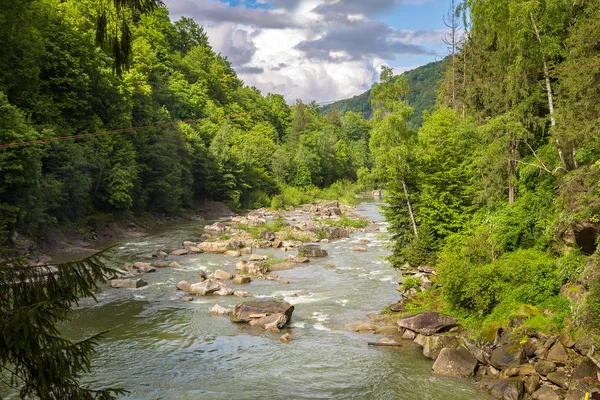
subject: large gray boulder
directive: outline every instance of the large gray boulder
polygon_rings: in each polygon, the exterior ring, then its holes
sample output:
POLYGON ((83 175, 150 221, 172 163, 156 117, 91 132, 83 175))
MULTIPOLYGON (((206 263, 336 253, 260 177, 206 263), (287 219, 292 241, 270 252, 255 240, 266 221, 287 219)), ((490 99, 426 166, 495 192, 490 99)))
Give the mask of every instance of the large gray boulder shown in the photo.
POLYGON ((294 306, 288 303, 273 300, 269 301, 248 302, 237 304, 230 315, 231 322, 244 322, 248 323, 254 320, 277 314, 284 314, 287 318, 286 323, 290 321, 294 308, 294 306))
POLYGON ((542 386, 536 391, 531 395, 532 399, 537 400, 560 400, 561 398, 553 389, 547 386, 542 386))
POLYGON ((289 320, 288 316, 284 314, 272 314, 267 316, 251 320, 249 323, 249 325, 262 328, 266 330, 273 329, 281 329, 286 325, 289 320))
POLYGON ((435 361, 442 350, 442 349, 447 348, 455 349, 459 343, 457 338, 453 336, 436 335, 426 336, 423 346, 423 355, 435 361))
POLYGON ((222 287, 211 280, 206 280, 206 281, 193 284, 189 285, 189 293, 199 296, 205 296, 217 292, 222 287))
POLYGON ((197 247, 204 253, 215 253, 220 254, 225 252, 231 249, 231 245, 230 241, 217 241, 215 242, 204 242, 200 243, 197 247))
POLYGON ((487 388, 494 397, 504 400, 520 400, 524 392, 524 386, 522 380, 519 378, 509 378, 507 379, 482 379, 479 384, 484 387, 487 388))
POLYGON ((254 275, 262 275, 267 273, 267 269, 264 264, 265 263, 259 262, 250 262, 243 260, 239 260, 236 264, 236 270, 240 271, 247 274, 254 275))
POLYGON ((501 370, 507 368, 513 367, 517 367, 527 361, 527 357, 523 349, 520 345, 512 343, 508 343, 498 347, 493 351, 490 360, 490 364, 497 369, 501 370))
POLYGON ((477 359, 462 345, 455 349, 451 348, 443 348, 439 354, 432 368, 434 373, 439 375, 459 377, 473 377, 477 363, 477 359))
POLYGON ((397 321, 397 324, 402 328, 409 329, 415 332, 425 335, 431 335, 445 328, 452 326, 456 324, 456 319, 446 315, 434 312, 425 311, 421 313, 403 318, 397 321))

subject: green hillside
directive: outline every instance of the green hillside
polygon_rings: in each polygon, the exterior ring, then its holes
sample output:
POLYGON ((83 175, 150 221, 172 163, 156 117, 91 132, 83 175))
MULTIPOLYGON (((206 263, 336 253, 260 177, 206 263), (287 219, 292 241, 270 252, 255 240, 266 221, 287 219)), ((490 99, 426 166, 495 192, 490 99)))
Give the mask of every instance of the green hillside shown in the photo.
MULTIPOLYGON (((421 126, 422 122, 422 115, 425 110, 431 111, 436 101, 436 91, 437 87, 443 78, 443 61, 439 61, 430 63, 407 72, 403 73, 402 76, 406 76, 409 86, 409 92, 403 97, 415 111, 408 123, 413 128, 417 128, 421 126)), ((336 107, 343 113, 350 111, 360 112, 368 119, 372 118, 371 97, 371 89, 361 94, 350 99, 342 100, 320 108, 322 113, 326 113, 331 109, 336 107)))

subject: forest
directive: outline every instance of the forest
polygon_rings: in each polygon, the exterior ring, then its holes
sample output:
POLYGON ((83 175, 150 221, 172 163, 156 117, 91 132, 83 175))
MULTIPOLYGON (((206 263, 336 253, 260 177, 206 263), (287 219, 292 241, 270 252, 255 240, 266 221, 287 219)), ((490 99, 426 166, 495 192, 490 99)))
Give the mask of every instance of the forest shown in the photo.
POLYGON ((92 219, 129 220, 146 216, 177 215, 194 208, 203 199, 224 200, 233 208, 281 207, 317 196, 334 197, 345 195, 345 185, 338 184, 329 195, 318 190, 339 181, 356 180, 358 170, 371 165, 368 153, 368 124, 359 113, 321 115, 316 104, 297 103, 289 107, 281 94, 262 94, 255 88, 245 86, 224 56, 215 53, 203 28, 187 17, 171 23, 166 7, 148 9, 115 9, 111 2, 42 0, 3 1, 0 16, 3 26, 0 32, 0 172, 0 243, 11 244, 16 234, 42 238, 45 231, 70 227, 84 227, 92 219), (105 38, 99 38, 98 17, 105 16, 105 38), (74 134, 84 137, 67 139, 74 134))
POLYGON ((600 329, 600 266, 596 250, 600 224, 599 158, 600 40, 594 32, 600 28, 600 1, 576 2, 483 1, 471 0, 458 4, 452 19, 447 66, 434 111, 424 115, 423 125, 415 132, 408 124, 412 109, 393 92, 407 90, 407 80, 393 80, 390 70, 383 73, 381 81, 371 91, 376 111, 369 140, 375 167, 371 173, 374 181, 385 181, 390 194, 386 214, 395 236, 393 263, 403 270, 430 264, 438 273, 430 290, 420 291, 418 279, 406 278, 403 284, 405 289, 417 288, 418 293, 408 300, 406 307, 414 311, 428 309, 453 314, 476 331, 506 326, 518 318, 524 330, 553 331, 564 328, 575 331, 600 329))

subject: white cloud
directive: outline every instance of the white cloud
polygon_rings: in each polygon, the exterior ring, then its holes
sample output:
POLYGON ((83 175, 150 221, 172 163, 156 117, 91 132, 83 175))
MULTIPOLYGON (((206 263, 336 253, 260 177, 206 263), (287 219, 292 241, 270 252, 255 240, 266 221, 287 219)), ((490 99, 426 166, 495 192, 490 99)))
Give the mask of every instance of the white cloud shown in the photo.
MULTIPOLYGON (((172 17, 176 19, 183 15, 194 18, 197 22, 205 26, 213 48, 227 57, 247 85, 255 86, 263 92, 282 93, 290 104, 297 99, 321 102, 351 97, 367 90, 378 77, 381 66, 403 54, 431 54, 430 48, 440 44, 444 31, 416 31, 396 29, 371 19, 373 14, 393 6, 398 0, 375 0, 371 8, 361 0, 256 0, 255 3, 272 5, 273 9, 248 9, 242 6, 230 7, 216 0, 165 0, 171 11, 172 17)), ((402 73, 403 69, 397 69, 395 73, 402 73)))

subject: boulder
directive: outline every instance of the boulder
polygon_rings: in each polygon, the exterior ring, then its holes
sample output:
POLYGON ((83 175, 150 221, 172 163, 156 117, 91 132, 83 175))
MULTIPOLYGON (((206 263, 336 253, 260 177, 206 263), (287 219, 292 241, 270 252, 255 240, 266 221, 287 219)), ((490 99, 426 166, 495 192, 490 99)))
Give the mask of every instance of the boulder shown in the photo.
POLYGON ((181 256, 186 255, 190 252, 189 251, 188 249, 177 249, 179 250, 172 251, 170 254, 170 255, 175 256, 181 256))
POLYGON ((409 330, 405 330, 402 336, 402 339, 409 340, 413 340, 417 337, 416 336, 415 332, 409 330))
POLYGON ((195 242, 188 241, 184 241, 182 244, 183 247, 187 248, 192 247, 197 245, 197 243, 195 242))
POLYGON ((170 263, 165 261, 161 261, 163 260, 159 261, 154 261, 152 264, 153 267, 158 268, 167 268, 171 266, 169 265, 176 262, 174 262, 170 263))
POLYGON ((557 368, 556 364, 550 361, 542 360, 535 363, 535 371, 542 376, 546 376, 550 373, 554 372, 557 368))
POLYGON ((461 337, 459 342, 466 347, 469 351, 479 362, 483 364, 487 364, 489 360, 487 355, 483 349, 477 345, 475 341, 469 338, 461 337))
POLYGON ((198 254, 203 252, 199 247, 195 246, 192 246, 187 249, 189 250, 191 254, 198 254))
POLYGON ((232 322, 250 322, 251 320, 275 314, 284 314, 287 318, 287 322, 290 320, 295 307, 289 303, 272 300, 270 301, 264 301, 240 303, 236 305, 230 317, 232 322))
POLYGON ((275 264, 270 266, 269 269, 271 271, 275 271, 288 270, 294 268, 296 265, 296 263, 292 262, 283 262, 281 263, 275 264))
POLYGON ((228 287, 226 286, 221 286, 217 291, 213 292, 213 295, 224 296, 228 296, 233 295, 234 291, 228 287))
POLYGON ((525 391, 529 394, 532 394, 539 389, 540 385, 540 379, 538 375, 531 375, 523 378, 524 387, 525 391))
POLYGON ((214 253, 219 254, 224 253, 230 249, 230 241, 217 241, 215 242, 203 242, 198 245, 199 249, 203 252, 208 253, 214 253))
POLYGON ((318 245, 313 245, 309 244, 307 245, 303 245, 299 247, 298 254, 299 256, 312 257, 327 257, 328 255, 329 254, 318 245))
POLYGON ((516 344, 512 343, 508 343, 498 347, 492 352, 490 359, 490 364, 496 368, 501 370, 506 368, 519 366, 527 361, 527 357, 521 345, 516 344))
POLYGON ((309 258, 305 257, 290 257, 289 260, 289 262, 298 263, 305 263, 309 262, 309 258))
POLYGON ((273 242, 276 238, 274 232, 267 230, 263 230, 260 235, 260 238, 266 241, 268 241, 273 242))
POLYGON ((161 250, 154 250, 152 253, 152 257, 155 258, 163 258, 167 257, 167 253, 161 250))
POLYGON ((206 280, 206 281, 193 284, 190 285, 189 289, 189 293, 199 296, 203 296, 211 294, 219 290, 221 287, 217 284, 210 280, 206 280))
POLYGON ((266 330, 275 329, 273 328, 281 329, 287 324, 288 320, 288 315, 281 313, 275 313, 277 314, 272 314, 262 317, 250 320, 248 325, 252 326, 259 327, 266 330))
POLYGON ((439 354, 432 368, 433 372, 438 375, 460 377, 472 377, 474 375, 478 360, 462 345, 455 349, 451 348, 443 348, 439 354))
POLYGON ((417 334, 414 340, 414 342, 423 347, 427 336, 421 334, 417 334))
POLYGON ((251 255, 252 253, 252 248, 248 247, 244 247, 239 250, 242 255, 251 255))
POLYGON ((234 275, 230 273, 219 269, 220 270, 217 270, 212 274, 214 279, 221 280, 229 280, 233 279, 234 275))
POLYGON ((235 276, 237 277, 233 278, 233 283, 236 284, 247 284, 251 282, 251 278, 248 276, 235 276))
POLYGON ((535 369, 535 365, 531 363, 527 363, 520 366, 519 367, 519 372, 518 374, 523 376, 526 375, 535 375, 538 373, 535 369))
POLYGON ((228 226, 221 222, 216 222, 216 223, 204 227, 204 231, 212 233, 220 234, 228 230, 228 226))
POLYGON ((223 307, 218 304, 216 304, 211 308, 210 312, 211 314, 219 316, 229 316, 229 315, 231 312, 232 311, 228 309, 223 307))
POLYGON ((348 233, 345 229, 338 227, 329 227, 326 231, 327 240, 328 239, 333 240, 339 239, 346 238, 350 235, 348 233))
POLYGON ((560 396, 551 388, 547 386, 542 386, 536 391, 532 394, 531 398, 535 400, 561 400, 560 396))
POLYGON ((426 337, 423 346, 423 355, 435 361, 442 350, 442 349, 447 348, 454 349, 459 345, 458 340, 455 336, 434 335, 426 337))
POLYGON ((564 347, 560 341, 558 341, 551 347, 546 357, 547 361, 553 361, 559 363, 564 363, 568 360, 568 356, 564 347))
POLYGON ((191 285, 189 282, 185 281, 181 281, 176 284, 176 288, 179 290, 181 290, 189 293, 190 291, 191 293, 191 285))
POLYGON ((387 325, 383 326, 377 326, 374 333, 378 334, 391 335, 395 335, 399 334, 399 328, 395 325, 387 325))
POLYGON ((249 258, 249 261, 265 261, 269 258, 265 255, 255 254, 251 254, 249 258))
POLYGON ((143 287, 149 284, 147 282, 143 280, 138 278, 139 279, 114 279, 110 281, 110 285, 114 288, 126 288, 133 289, 143 287))
POLYGON ((558 341, 566 348, 572 348, 575 344, 575 342, 568 333, 563 331, 560 335, 558 341))
POLYGON ((236 291, 232 294, 236 297, 241 297, 243 298, 248 297, 252 297, 251 293, 243 291, 236 291))
POLYGON ((456 324, 456 319, 452 317, 434 312, 425 311, 421 313, 403 318, 398 320, 397 323, 401 328, 409 329, 424 335, 431 335, 443 329, 456 324))
POLYGON ((241 256, 241 252, 239 251, 233 250, 229 250, 224 253, 225 256, 234 257, 239 257, 241 256))
POLYGON ((594 363, 586 356, 579 364, 575 370, 573 371, 572 378, 579 380, 583 379, 588 377, 594 379, 597 375, 598 369, 594 363))
POLYGON ((358 246, 354 246, 352 249, 352 251, 357 252, 367 252, 367 248, 365 247, 358 246))
POLYGON ((557 385, 566 390, 568 390, 569 386, 569 378, 564 371, 556 371, 547 374, 547 379, 551 382, 557 385))
POLYGON ((255 262, 250 262, 243 260, 241 260, 236 263, 236 270, 252 275, 262 275, 267 273, 267 269, 263 263, 255 262))
POLYGON ((480 385, 490 390, 491 394, 495 397, 499 398, 503 400, 519 400, 524 393, 524 389, 523 382, 518 378, 509 378, 505 379, 484 379, 480 381, 480 385))
POLYGON ((183 268, 180 264, 174 261, 172 262, 167 266, 171 268, 181 269, 183 268))

